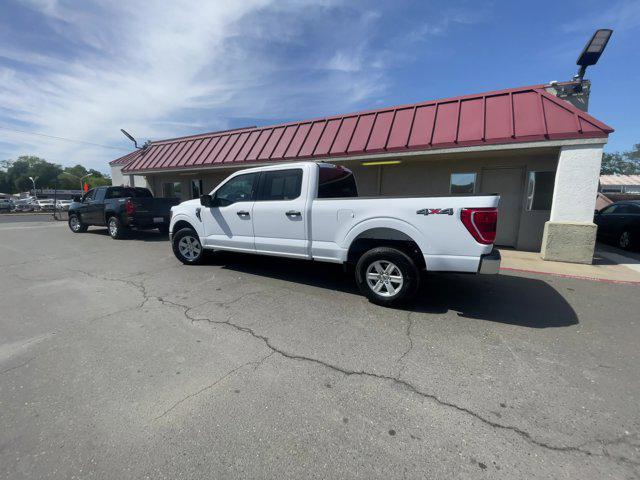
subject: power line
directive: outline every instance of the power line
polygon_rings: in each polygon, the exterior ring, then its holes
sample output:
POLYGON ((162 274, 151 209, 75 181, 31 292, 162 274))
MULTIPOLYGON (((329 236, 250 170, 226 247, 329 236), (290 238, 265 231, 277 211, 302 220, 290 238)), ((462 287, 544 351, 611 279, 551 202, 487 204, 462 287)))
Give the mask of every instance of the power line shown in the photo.
POLYGON ((82 144, 100 147, 105 148, 125 151, 129 151, 130 149, 99 144, 76 139, 72 139, 34 132, 25 131, 6 127, 0 126, 0 129, 19 133, 23 134, 32 135, 54 139, 73 143, 82 144))

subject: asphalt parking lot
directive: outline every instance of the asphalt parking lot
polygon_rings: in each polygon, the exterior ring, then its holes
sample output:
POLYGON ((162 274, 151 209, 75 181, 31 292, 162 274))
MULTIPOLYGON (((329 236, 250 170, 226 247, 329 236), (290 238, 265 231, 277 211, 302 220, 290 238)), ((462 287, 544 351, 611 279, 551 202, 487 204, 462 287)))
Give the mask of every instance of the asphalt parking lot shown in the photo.
POLYGON ((445 275, 428 277, 417 302, 404 310, 383 309, 367 302, 339 267, 238 255, 218 255, 202 266, 183 266, 172 256, 167 239, 153 232, 136 234, 129 240, 113 241, 102 228, 74 236, 62 222, 3 222, 0 231, 0 478, 65 478, 279 478, 445 479, 460 478, 637 478, 640 474, 640 297, 637 286, 514 273, 488 277, 445 275))

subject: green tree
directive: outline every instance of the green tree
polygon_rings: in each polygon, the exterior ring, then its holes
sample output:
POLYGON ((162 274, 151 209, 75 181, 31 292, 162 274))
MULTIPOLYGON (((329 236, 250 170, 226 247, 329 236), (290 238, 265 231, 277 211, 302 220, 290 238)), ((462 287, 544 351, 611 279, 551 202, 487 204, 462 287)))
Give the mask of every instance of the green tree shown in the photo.
POLYGON ((629 175, 640 174, 640 144, 636 144, 632 151, 620 153, 621 152, 605 153, 603 155, 601 169, 601 175, 629 175))
POLYGON ((94 169, 88 171, 82 164, 63 168, 59 165, 47 161, 35 156, 21 156, 14 160, 6 160, 0 161, 0 191, 4 193, 14 193, 31 190, 33 186, 29 177, 36 177, 36 188, 52 188, 56 187, 60 189, 72 189, 76 190, 80 188, 80 178, 91 172, 91 176, 86 180, 90 187, 112 184, 110 177, 94 169))
POLYGON ((8 180, 8 177, 7 172, 0 170, 0 193, 10 193, 12 189, 8 180))

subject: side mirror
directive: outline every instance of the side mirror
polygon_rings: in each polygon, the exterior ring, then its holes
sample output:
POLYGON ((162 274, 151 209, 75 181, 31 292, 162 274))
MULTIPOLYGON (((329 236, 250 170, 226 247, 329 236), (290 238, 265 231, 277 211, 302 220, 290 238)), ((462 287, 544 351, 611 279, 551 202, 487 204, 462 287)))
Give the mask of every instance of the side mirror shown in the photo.
POLYGON ((598 215, 600 213, 598 209, 595 209, 594 214, 594 215, 598 215))
POLYGON ((200 201, 201 205, 206 207, 209 208, 216 207, 220 206, 220 202, 219 199, 210 195, 201 195, 200 197, 200 201))
POLYGON ((212 206, 212 199, 211 195, 201 195, 200 197, 200 201, 201 205, 208 208, 212 206))
POLYGON ((75 202, 81 202, 81 197, 76 195, 77 196, 73 196, 72 200, 75 202))

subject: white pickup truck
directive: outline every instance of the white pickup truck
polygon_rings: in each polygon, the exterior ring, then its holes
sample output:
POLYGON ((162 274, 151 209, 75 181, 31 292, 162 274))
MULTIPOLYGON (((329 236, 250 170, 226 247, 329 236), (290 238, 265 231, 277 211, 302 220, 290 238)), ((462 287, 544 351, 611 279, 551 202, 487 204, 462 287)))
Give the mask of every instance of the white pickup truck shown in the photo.
POLYGON ((495 195, 397 198, 381 197, 372 198, 358 197, 355 179, 351 171, 342 167, 320 162, 302 162, 251 168, 233 173, 208 195, 173 206, 170 227, 170 237, 174 254, 183 264, 197 264, 203 260, 204 250, 224 250, 354 265, 356 281, 360 289, 373 303, 391 305, 410 298, 418 288, 421 270, 434 271, 498 274, 500 253, 492 247, 495 238, 499 197, 495 195))

